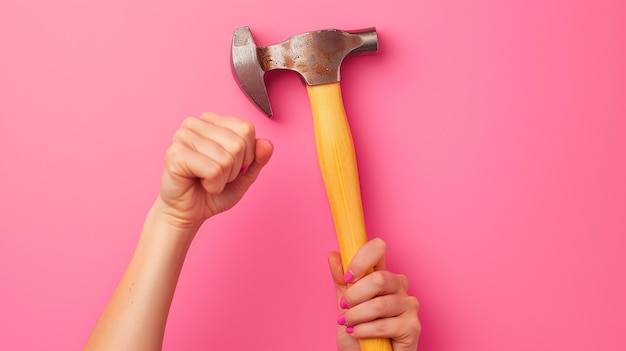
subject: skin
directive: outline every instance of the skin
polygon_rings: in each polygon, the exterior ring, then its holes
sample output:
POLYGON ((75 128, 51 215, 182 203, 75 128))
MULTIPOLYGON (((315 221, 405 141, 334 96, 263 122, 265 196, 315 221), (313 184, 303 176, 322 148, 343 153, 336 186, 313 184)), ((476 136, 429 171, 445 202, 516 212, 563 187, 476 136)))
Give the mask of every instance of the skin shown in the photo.
MULTIPOLYGON (((187 252, 200 226, 209 218, 233 207, 243 196, 272 156, 273 146, 268 140, 256 138, 254 125, 239 118, 206 113, 197 118, 187 118, 176 132, 166 154, 160 192, 146 218, 133 256, 87 340, 84 350, 161 350, 167 317, 178 280, 187 252)), ((406 277, 384 271, 385 245, 381 239, 373 239, 357 253, 347 269, 355 275, 349 288, 344 278, 339 253, 334 252, 329 254, 329 266, 336 286, 339 300, 343 297, 351 308, 339 310, 340 316, 345 314, 347 326, 340 325, 338 331, 338 349, 342 351, 359 350, 358 337, 391 337, 394 351, 415 350, 420 330, 417 312, 417 300, 407 294, 406 277), (376 269, 375 274, 364 275, 372 267, 376 269)))
POLYGON ((391 273, 385 268, 386 244, 382 239, 376 238, 366 243, 355 255, 350 262, 344 276, 341 257, 338 252, 331 252, 328 257, 330 271, 337 290, 338 304, 338 323, 337 342, 338 350, 345 351, 359 351, 358 338, 390 338, 393 351, 413 351, 417 349, 421 326, 418 317, 419 302, 416 298, 408 294, 408 280, 404 275, 391 273), (368 274, 373 267, 373 272, 368 274))

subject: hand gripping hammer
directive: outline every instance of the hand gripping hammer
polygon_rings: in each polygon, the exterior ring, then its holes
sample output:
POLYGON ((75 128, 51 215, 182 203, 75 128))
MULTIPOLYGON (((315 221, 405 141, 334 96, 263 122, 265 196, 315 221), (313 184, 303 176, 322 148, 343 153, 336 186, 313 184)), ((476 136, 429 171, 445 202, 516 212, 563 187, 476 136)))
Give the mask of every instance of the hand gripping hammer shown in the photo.
MULTIPOLYGON (((267 115, 271 116, 272 112, 264 79, 265 72, 276 69, 292 70, 299 73, 306 85, 313 116, 316 145, 322 176, 331 208, 344 270, 358 249, 367 242, 360 191, 358 172, 353 140, 343 104, 340 85, 340 66, 345 57, 354 53, 364 53, 378 51, 378 41, 375 28, 348 32, 331 29, 309 32, 294 36, 279 44, 258 48, 248 27, 242 27, 235 30, 232 43, 232 66, 234 75, 245 94, 267 115)), ((360 341, 362 351, 392 351, 389 339, 365 339, 360 341)))

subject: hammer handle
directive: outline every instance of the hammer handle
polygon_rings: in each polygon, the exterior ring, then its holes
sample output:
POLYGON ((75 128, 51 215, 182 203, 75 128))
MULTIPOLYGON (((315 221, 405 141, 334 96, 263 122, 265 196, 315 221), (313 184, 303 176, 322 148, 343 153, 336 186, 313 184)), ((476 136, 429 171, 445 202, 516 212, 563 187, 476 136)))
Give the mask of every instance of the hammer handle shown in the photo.
MULTIPOLYGON (((322 175, 328 198, 335 226, 339 248, 341 254, 344 271, 355 254, 367 241, 356 158, 353 140, 343 103, 340 82, 330 84, 307 86, 313 117, 317 152, 322 175)), ((392 351, 390 339, 360 339, 361 351, 392 351)))

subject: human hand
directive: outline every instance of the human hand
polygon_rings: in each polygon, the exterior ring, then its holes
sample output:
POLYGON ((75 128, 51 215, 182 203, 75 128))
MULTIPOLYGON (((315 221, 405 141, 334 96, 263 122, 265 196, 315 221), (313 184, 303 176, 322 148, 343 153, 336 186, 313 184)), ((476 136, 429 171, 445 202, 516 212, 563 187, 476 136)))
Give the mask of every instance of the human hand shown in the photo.
POLYGON ((166 154, 159 197, 154 207, 158 214, 164 217, 168 222, 176 227, 187 229, 198 229, 207 218, 231 208, 237 203, 255 180, 263 167, 267 164, 273 152, 273 146, 268 140, 256 138, 254 126, 249 122, 233 117, 222 116, 212 113, 204 113, 198 118, 191 117, 184 120, 181 127, 175 132, 172 142, 166 154))
POLYGON ((419 302, 415 297, 407 295, 408 283, 406 276, 389 272, 385 269, 386 243, 382 240, 377 238, 370 241, 359 249, 349 264, 344 276, 341 258, 339 252, 331 252, 328 257, 330 271, 336 286, 339 304, 338 309, 338 323, 337 346, 340 351, 360 351, 358 339, 373 338, 391 338, 393 351, 416 351, 421 327, 418 317, 419 302), (373 268, 374 272, 367 274, 373 268))

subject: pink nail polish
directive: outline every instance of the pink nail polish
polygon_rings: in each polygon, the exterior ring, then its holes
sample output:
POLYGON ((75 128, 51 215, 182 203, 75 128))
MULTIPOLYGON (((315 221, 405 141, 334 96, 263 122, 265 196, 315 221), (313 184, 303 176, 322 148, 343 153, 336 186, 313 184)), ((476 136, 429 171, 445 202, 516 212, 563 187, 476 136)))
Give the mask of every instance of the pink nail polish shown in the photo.
POLYGON ((337 319, 337 323, 340 325, 345 325, 346 323, 346 319, 345 314, 340 314, 337 319))
POLYGON ((242 167, 242 168, 240 172, 241 174, 245 174, 247 171, 249 167, 250 166, 246 166, 242 167))
POLYGON ((351 270, 347 270, 344 276, 344 280, 346 283, 350 283, 354 280, 355 276, 353 272, 351 270))
POLYGON ((346 328, 346 333, 351 334, 354 332, 354 328, 351 326, 347 327, 346 328))
POLYGON ((340 300, 340 307, 344 309, 348 309, 349 307, 344 298, 343 296, 340 300))

